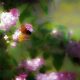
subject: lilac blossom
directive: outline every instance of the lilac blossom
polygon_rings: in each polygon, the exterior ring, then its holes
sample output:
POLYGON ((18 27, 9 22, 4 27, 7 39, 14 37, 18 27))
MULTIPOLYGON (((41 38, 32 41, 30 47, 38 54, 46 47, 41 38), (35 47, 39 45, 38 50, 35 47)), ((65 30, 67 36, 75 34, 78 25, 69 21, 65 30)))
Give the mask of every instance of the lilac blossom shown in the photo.
POLYGON ((25 24, 26 29, 30 31, 31 32, 33 32, 33 29, 31 24, 25 24))
POLYGON ((43 74, 41 73, 37 74, 36 79, 37 80, 76 80, 76 75, 74 73, 68 72, 50 72, 52 73, 47 73, 43 74))
POLYGON ((71 72, 62 72, 64 73, 59 73, 59 80, 76 80, 76 74, 71 72))
POLYGON ((14 17, 11 13, 7 12, 2 12, 1 15, 1 23, 5 24, 5 25, 10 27, 11 26, 15 25, 17 20, 16 17, 14 17))
POLYGON ((27 74, 23 73, 15 77, 15 80, 26 80, 27 76, 27 74))
POLYGON ((24 61, 18 65, 21 67, 23 67, 30 71, 36 71, 37 70, 44 64, 44 60, 41 58, 37 58, 33 59, 28 59, 25 61, 24 61))
POLYGON ((19 36, 21 33, 21 31, 20 30, 16 30, 12 36, 12 38, 14 41, 18 41, 19 36))
POLYGON ((6 31, 10 28, 8 26, 3 23, 0 23, 0 30, 6 31))
POLYGON ((27 62, 27 69, 33 71, 35 71, 43 65, 44 63, 43 59, 39 58, 35 58, 37 59, 27 60, 26 64, 27 62))
POLYGON ((58 73, 52 72, 50 73, 49 73, 47 77, 48 77, 48 80, 59 80, 59 78, 58 73))
POLYGON ((20 13, 18 9, 14 8, 10 10, 10 13, 14 15, 13 16, 17 17, 17 19, 20 15, 20 13))
POLYGON ((48 80, 48 75, 47 74, 43 74, 39 73, 38 75, 37 73, 36 80, 48 80))
POLYGON ((11 12, 2 12, 0 16, 0 21, 1 21, 0 25, 0 29, 5 31, 9 30, 12 26, 16 25, 16 23, 19 17, 19 13, 16 9, 14 14, 12 9, 11 12))
POLYGON ((80 42, 70 40, 66 47, 66 52, 67 52, 69 56, 73 57, 78 58, 80 59, 80 42))

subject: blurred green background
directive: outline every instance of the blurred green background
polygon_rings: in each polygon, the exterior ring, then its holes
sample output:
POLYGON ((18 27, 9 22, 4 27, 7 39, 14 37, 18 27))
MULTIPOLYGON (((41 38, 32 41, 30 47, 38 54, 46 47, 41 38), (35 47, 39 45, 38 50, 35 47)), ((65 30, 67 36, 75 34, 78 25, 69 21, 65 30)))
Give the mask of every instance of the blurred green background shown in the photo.
POLYGON ((33 25, 34 31, 34 32, 31 37, 30 41, 26 41, 18 44, 15 49, 9 46, 8 47, 8 54, 18 62, 19 62, 27 58, 33 58, 37 56, 41 56, 45 58, 46 62, 46 70, 49 71, 67 71, 76 72, 80 73, 80 66, 72 62, 70 58, 67 56, 65 56, 64 48, 61 48, 60 44, 60 40, 63 40, 61 41, 66 42, 68 40, 68 36, 66 34, 68 30, 73 30, 73 33, 72 38, 76 40, 80 41, 80 0, 12 0, 0 0, 0 12, 5 11, 5 10, 8 11, 10 9, 15 7, 19 9, 20 11, 20 17, 18 23, 17 21, 16 29, 18 26, 19 28, 22 23, 31 23, 33 25), (51 31, 57 28, 61 28, 63 30, 64 34, 64 38, 62 38, 59 40, 53 39, 53 38, 50 34, 51 31))

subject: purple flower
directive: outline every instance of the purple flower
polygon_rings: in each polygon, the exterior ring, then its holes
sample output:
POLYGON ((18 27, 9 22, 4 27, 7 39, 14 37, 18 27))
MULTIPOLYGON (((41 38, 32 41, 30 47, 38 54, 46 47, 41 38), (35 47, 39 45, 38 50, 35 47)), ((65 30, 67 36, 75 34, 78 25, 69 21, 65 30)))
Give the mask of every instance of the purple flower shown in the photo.
POLYGON ((21 31, 20 30, 16 30, 14 34, 13 33, 12 38, 14 41, 18 41, 19 36, 21 33, 21 31))
POLYGON ((39 74, 36 76, 36 80, 59 80, 58 74, 54 72, 51 73, 39 74))
POLYGON ((37 58, 33 59, 27 59, 27 60, 20 63, 19 66, 20 67, 22 67, 28 69, 30 71, 35 71, 39 69, 44 63, 44 60, 41 58, 37 58))
POLYGON ((37 74, 36 79, 37 80, 76 80, 76 78, 74 77, 76 77, 74 73, 68 72, 58 72, 60 73, 56 72, 52 72, 50 73, 40 74, 42 73, 37 74))
POLYGON ((31 32, 33 32, 33 29, 31 24, 25 24, 26 29, 30 31, 31 32))
POLYGON ((15 9, 16 10, 12 9, 11 12, 2 12, 0 16, 1 23, 0 24, 0 29, 6 31, 10 29, 10 27, 15 25, 19 17, 19 12, 15 9), (15 13, 12 12, 16 11, 15 12, 15 13))
POLYGON ((0 30, 7 31, 10 27, 4 24, 5 23, 0 23, 0 30))
POLYGON ((59 80, 59 77, 57 73, 53 72, 52 72, 48 74, 48 80, 59 80))
POLYGON ((7 12, 2 12, 1 17, 1 23, 5 24, 5 25, 10 27, 11 26, 16 24, 16 19, 17 21, 16 17, 14 17, 11 13, 7 12))
POLYGON ((37 73, 36 80, 48 80, 48 75, 47 74, 43 74, 39 73, 38 75, 37 73))
POLYGON ((64 73, 59 73, 59 80, 76 80, 76 74, 71 72, 62 72, 64 73))
POLYGON ((10 13, 14 15, 12 16, 19 17, 20 15, 20 13, 18 9, 14 8, 10 10, 10 13))
POLYGON ((28 70, 32 71, 36 71, 38 69, 44 64, 44 60, 41 58, 35 58, 37 59, 27 60, 26 62, 27 66, 26 66, 28 70))
POLYGON ((78 58, 80 59, 80 42, 74 41, 69 41, 69 42, 66 47, 66 52, 67 52, 69 56, 73 57, 78 58))
POLYGON ((17 76, 16 76, 15 80, 26 80, 27 76, 27 74, 23 73, 21 74, 17 76))

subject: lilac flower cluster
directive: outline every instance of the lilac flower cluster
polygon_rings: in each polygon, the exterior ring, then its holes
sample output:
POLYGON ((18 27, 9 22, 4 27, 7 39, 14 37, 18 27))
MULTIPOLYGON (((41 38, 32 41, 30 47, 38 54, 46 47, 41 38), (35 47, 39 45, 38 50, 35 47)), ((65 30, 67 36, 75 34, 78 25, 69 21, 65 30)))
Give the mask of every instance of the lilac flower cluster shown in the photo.
POLYGON ((14 41, 18 41, 19 36, 21 33, 21 31, 20 30, 16 30, 12 36, 12 37, 14 41))
POLYGON ((27 74, 23 73, 15 77, 15 80, 26 80, 27 76, 27 74))
POLYGON ((67 52, 69 56, 75 57, 80 59, 80 42, 70 40, 66 48, 66 52, 67 52))
POLYGON ((41 58, 35 58, 37 59, 27 60, 26 63, 27 66, 26 66, 28 70, 32 71, 36 71, 38 69, 44 64, 44 60, 41 58))
POLYGON ((10 29, 10 27, 15 25, 18 19, 20 14, 19 15, 19 11, 15 8, 13 9, 12 9, 8 12, 2 12, 0 16, 0 23, 1 21, 0 26, 0 30, 2 30, 6 31, 10 29))
POLYGON ((74 73, 66 72, 62 72, 64 73, 60 72, 62 73, 52 72, 51 73, 43 74, 39 73, 38 75, 37 73, 36 80, 76 80, 76 77, 75 79, 76 75, 74 73))
POLYGON ((19 67, 23 67, 30 71, 35 71, 39 69, 43 64, 44 66, 44 59, 42 58, 37 58, 33 59, 27 59, 27 60, 20 63, 19 66, 19 67))
MULTIPOLYGON (((36 76, 35 80, 76 80, 76 74, 69 72, 50 72, 52 73, 48 73, 42 74, 44 73, 38 73, 36 76)), ((27 74, 23 74, 23 73, 15 77, 15 80, 27 80, 28 75, 27 74)))
MULTIPOLYGON (((37 71, 40 67, 44 65, 44 59, 42 58, 36 57, 38 58, 32 59, 28 59, 24 61, 21 62, 18 67, 21 68, 23 68, 31 72, 33 71, 33 72, 37 71)), ((19 75, 15 77, 15 80, 26 80, 27 76, 28 78, 28 72, 27 74, 25 73, 20 73, 19 75)))
MULTIPOLYGON (((35 77, 35 80, 76 80, 76 74, 72 72, 54 72, 40 73, 38 72, 35 77)), ((19 67, 24 68, 31 72, 33 71, 34 72, 38 71, 40 67, 44 65, 44 59, 42 58, 36 57, 38 58, 32 59, 28 59, 24 61, 22 61, 19 65, 19 67)), ((19 79, 21 80, 25 80, 24 77, 23 79, 19 79)), ((27 75, 28 77, 28 72, 27 75)), ((22 78, 21 75, 20 77, 22 78)))
POLYGON ((30 31, 31 32, 33 32, 33 29, 31 24, 25 24, 26 29, 30 31))

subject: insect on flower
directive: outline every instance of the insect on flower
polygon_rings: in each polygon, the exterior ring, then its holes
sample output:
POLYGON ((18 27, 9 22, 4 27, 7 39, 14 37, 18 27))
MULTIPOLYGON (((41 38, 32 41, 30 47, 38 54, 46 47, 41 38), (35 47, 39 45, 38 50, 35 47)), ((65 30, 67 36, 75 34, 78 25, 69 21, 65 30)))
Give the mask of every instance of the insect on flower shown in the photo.
POLYGON ((32 25, 30 24, 22 24, 20 30, 22 33, 29 35, 31 35, 31 34, 33 31, 32 25))
POLYGON ((14 41, 18 41, 21 42, 29 39, 31 34, 33 31, 32 25, 30 24, 22 24, 20 28, 18 30, 17 29, 13 35, 13 39, 14 41))
POLYGON ((19 41, 23 41, 29 39, 30 36, 33 31, 32 25, 30 24, 22 24, 19 30, 21 31, 21 34, 19 36, 19 41))

